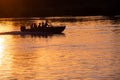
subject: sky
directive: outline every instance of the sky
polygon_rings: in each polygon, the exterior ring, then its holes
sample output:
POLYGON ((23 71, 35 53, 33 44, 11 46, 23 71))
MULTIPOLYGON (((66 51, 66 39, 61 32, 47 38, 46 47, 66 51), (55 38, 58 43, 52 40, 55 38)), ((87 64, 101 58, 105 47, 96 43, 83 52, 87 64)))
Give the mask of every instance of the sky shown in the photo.
POLYGON ((76 16, 83 15, 88 15, 105 14, 116 13, 120 13, 119 8, 120 7, 119 4, 119 0, 0 0, 0 17, 13 17, 11 16, 15 17, 19 17, 23 16, 21 17, 34 16, 59 16, 66 15, 64 16, 74 15, 78 15, 76 16))

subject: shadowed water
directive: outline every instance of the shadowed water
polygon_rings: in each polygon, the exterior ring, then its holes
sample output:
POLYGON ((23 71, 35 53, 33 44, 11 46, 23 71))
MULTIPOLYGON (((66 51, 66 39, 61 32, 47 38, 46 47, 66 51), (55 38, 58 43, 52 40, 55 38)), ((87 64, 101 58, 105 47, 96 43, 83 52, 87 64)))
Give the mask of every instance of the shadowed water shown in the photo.
POLYGON ((65 30, 62 34, 44 35, 28 35, 10 34, 0 35, 0 80, 120 80, 120 21, 119 16, 114 17, 96 16, 88 16, 84 17, 80 16, 82 17, 58 17, 36 18, 1 18, 0 21, 0 33, 4 32, 19 31, 19 27, 22 25, 25 25, 29 27, 30 24, 34 22, 38 23, 44 21, 44 19, 48 19, 54 25, 65 25, 67 26, 65 30))

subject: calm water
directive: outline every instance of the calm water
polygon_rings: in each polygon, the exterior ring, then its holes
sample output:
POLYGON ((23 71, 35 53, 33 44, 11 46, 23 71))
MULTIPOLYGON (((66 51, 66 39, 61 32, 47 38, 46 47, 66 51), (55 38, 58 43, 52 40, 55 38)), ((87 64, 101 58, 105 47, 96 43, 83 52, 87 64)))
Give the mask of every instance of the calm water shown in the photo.
POLYGON ((64 34, 47 36, 47 35, 43 36, 37 35, 12 35, 8 34, 4 35, 0 35, 0 80, 120 80, 120 17, 116 15, 116 18, 111 17, 99 16, 87 16, 85 17, 59 17, 37 18, 0 18, 0 32, 4 32, 17 31, 21 25, 26 25, 26 26, 30 25, 30 23, 34 22, 38 23, 44 21, 44 19, 48 19, 54 25, 66 25, 67 27, 63 33, 64 34))

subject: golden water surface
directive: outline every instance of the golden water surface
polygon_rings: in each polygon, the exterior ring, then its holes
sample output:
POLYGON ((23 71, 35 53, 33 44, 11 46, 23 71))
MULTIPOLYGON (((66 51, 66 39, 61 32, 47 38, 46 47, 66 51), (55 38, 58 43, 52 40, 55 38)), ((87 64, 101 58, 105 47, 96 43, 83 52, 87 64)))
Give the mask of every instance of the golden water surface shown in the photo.
MULTIPOLYGON (((65 25, 67 26, 63 34, 57 34, 49 36, 33 35, 16 35, 12 34, 0 35, 0 80, 120 80, 120 21, 118 20, 112 20, 108 18, 101 16, 89 16, 85 17, 65 17, 63 20, 63 17, 47 18, 55 25, 65 25)), ((0 19, 0 32, 6 32, 19 30, 19 27, 24 24, 28 26, 31 22, 35 22, 38 23, 45 20, 42 20, 38 18, 31 19, 22 18, 18 19, 14 18, 4 18, 0 19)))

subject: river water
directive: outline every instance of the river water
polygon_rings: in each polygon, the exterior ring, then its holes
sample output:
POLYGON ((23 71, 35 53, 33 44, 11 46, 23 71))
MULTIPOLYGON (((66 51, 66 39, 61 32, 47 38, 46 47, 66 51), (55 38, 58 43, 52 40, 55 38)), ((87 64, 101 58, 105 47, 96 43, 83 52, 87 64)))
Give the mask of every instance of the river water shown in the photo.
POLYGON ((120 17, 118 16, 113 17, 99 16, 79 16, 77 17, 52 17, 40 18, 36 17, 32 18, 0 18, 0 33, 5 32, 15 31, 19 31, 19 27, 22 25, 25 25, 29 27, 30 24, 34 22, 38 24, 38 23, 43 21, 46 19, 54 25, 66 25, 66 29, 65 30, 62 34, 48 35, 26 35, 12 34, 0 35, 0 80, 120 80, 120 17))

